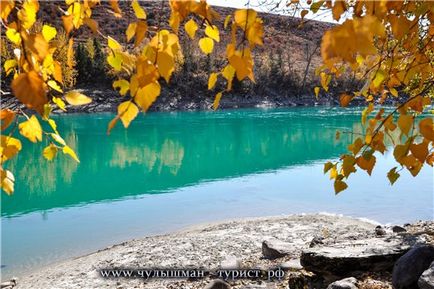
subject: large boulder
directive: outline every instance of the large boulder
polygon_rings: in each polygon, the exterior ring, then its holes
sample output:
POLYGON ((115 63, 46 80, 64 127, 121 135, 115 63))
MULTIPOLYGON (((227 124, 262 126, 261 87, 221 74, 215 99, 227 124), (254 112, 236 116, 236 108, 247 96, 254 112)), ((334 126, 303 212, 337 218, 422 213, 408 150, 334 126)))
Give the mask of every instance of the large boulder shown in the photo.
POLYGON ((357 279, 353 277, 349 277, 341 280, 336 281, 328 285, 327 289, 357 289, 357 279))
POLYGON ((301 264, 306 270, 321 274, 327 277, 346 277, 353 276, 361 272, 372 271, 391 271, 395 262, 410 249, 410 244, 402 238, 398 236, 392 236, 385 238, 373 238, 357 240, 350 240, 332 244, 310 248, 302 251, 301 260, 301 264))
POLYGON ((404 289, 417 288, 418 284, 417 284, 420 277, 425 270, 427 270, 430 265, 434 260, 434 247, 429 245, 423 245, 414 247, 410 250, 397 261, 393 269, 392 280, 393 287, 396 289, 404 289))
POLYGON ((434 262, 432 262, 429 268, 423 272, 418 281, 418 285, 420 289, 434 289, 434 262))
POLYGON ((264 258, 270 259, 274 259, 278 258, 283 257, 290 254, 292 250, 293 251, 294 251, 294 247, 290 244, 276 239, 272 239, 264 241, 263 240, 262 247, 262 251, 264 258))

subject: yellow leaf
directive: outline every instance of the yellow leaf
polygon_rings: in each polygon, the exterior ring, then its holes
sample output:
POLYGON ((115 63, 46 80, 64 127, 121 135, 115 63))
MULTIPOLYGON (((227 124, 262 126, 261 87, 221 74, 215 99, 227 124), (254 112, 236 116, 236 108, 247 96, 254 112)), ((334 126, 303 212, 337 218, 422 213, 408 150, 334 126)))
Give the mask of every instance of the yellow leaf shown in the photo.
POLYGON ((135 102, 145 111, 147 111, 152 104, 157 98, 160 94, 161 90, 160 84, 156 81, 154 82, 149 84, 142 88, 139 88, 134 98, 135 102))
POLYGON ((347 107, 348 105, 351 101, 353 97, 354 96, 352 96, 348 94, 345 93, 340 95, 340 105, 343 107, 347 107))
POLYGON ((15 112, 9 109, 0 109, 1 131, 7 128, 13 121, 15 118, 15 112))
POLYGON ((131 96, 135 96, 137 92, 139 85, 139 83, 138 78, 136 74, 135 74, 131 76, 130 81, 129 87, 131 96))
POLYGON ((10 13, 13 9, 15 6, 15 2, 12 0, 8 0, 10 1, 1 1, 1 10, 0 8, 1 17, 6 24, 8 22, 7 19, 10 13))
POLYGON ((21 141, 12 137, 1 135, 1 144, 0 151, 1 163, 5 162, 6 160, 10 159, 16 155, 21 149, 22 148, 21 141))
POLYGON ((38 34, 34 35, 32 35, 28 37, 26 43, 28 47, 33 54, 38 60, 43 61, 47 55, 48 53, 49 46, 47 42, 42 35, 38 34))
POLYGON ((74 53, 73 46, 73 38, 70 38, 68 43, 67 58, 67 64, 70 69, 72 69, 74 65, 73 60, 74 53))
POLYGON ((63 91, 61 87, 53 80, 50 80, 47 82, 48 86, 57 91, 63 93, 63 91))
POLYGON ((257 12, 255 10, 251 9, 237 9, 235 13, 234 18, 235 22, 241 29, 245 30, 249 29, 252 24, 256 21, 257 12))
POLYGON ((309 11, 305 9, 301 11, 300 15, 302 19, 309 13, 309 11))
POLYGON ((122 47, 116 40, 109 36, 108 37, 108 47, 115 51, 117 50, 121 50, 122 48, 122 47))
POLYGON ((48 160, 50 161, 51 160, 55 157, 58 149, 57 148, 57 147, 51 144, 50 145, 44 148, 43 153, 43 157, 48 160))
POLYGON ((212 39, 218 42, 220 41, 219 31, 217 27, 218 26, 215 26, 207 25, 205 29, 205 34, 212 39))
POLYGON ((57 33, 56 28, 53 27, 48 25, 43 25, 42 32, 43 37, 44 37, 47 42, 51 40, 55 37, 57 33))
POLYGON ((395 97, 398 97, 398 91, 394 88, 392 87, 389 89, 391 94, 395 97))
POLYGON ((406 135, 408 135, 413 124, 413 117, 410 115, 400 115, 397 122, 399 129, 400 127, 401 132, 405 134, 406 135))
POLYGON ((385 71, 379 70, 378 70, 375 75, 373 82, 373 84, 375 87, 379 87, 384 80, 386 76, 384 72, 385 71))
POLYGON ((312 3, 310 7, 310 9, 313 13, 317 13, 319 9, 320 9, 324 2, 325 1, 319 1, 312 3))
POLYGON ((333 168, 334 165, 330 162, 328 162, 324 164, 324 168, 323 170, 324 174, 328 172, 329 170, 333 168))
POLYGON ((0 174, 1 188, 9 195, 11 195, 13 193, 14 189, 14 185, 15 179, 12 173, 8 170, 3 170, 1 167, 0 170, 0 174))
POLYGON ((135 22, 131 23, 130 23, 126 31, 127 42, 128 42, 133 38, 136 33, 137 23, 135 22))
POLYGON ((85 24, 91 29, 94 34, 98 33, 98 23, 94 20, 90 18, 85 18, 84 21, 85 24))
POLYGON ((226 29, 228 25, 230 20, 231 20, 231 15, 227 15, 224 22, 224 29, 226 29))
POLYGON ((208 90, 209 90, 213 89, 216 83, 218 75, 218 73, 211 73, 209 77, 208 84, 208 90))
POLYGON ((331 76, 324 72, 321 72, 320 75, 322 88, 327 92, 329 88, 328 86, 331 80, 331 76))
POLYGON ((15 59, 8 59, 10 60, 6 60, 3 66, 4 66, 4 70, 6 74, 7 77, 13 70, 17 65, 17 63, 15 59))
POLYGON ((341 16, 346 10, 346 6, 344 1, 340 0, 339 1, 335 1, 334 5, 332 9, 332 13, 333 17, 334 20, 339 21, 339 20, 341 16))
POLYGON ((133 0, 132 3, 132 7, 137 18, 140 19, 146 19, 146 14, 142 7, 139 4, 137 0, 133 0))
POLYGON ((66 145, 66 143, 62 137, 56 133, 50 133, 50 135, 53 139, 54 140, 58 143, 64 146, 66 145))
POLYGON ((348 185, 344 182, 340 180, 335 180, 334 185, 334 189, 336 194, 337 194, 342 191, 348 188, 348 185))
POLYGON ((434 133, 433 122, 432 118, 425 118, 419 122, 419 128, 420 132, 424 137, 425 138, 430 141, 434 141, 434 133))
POLYGON ((113 82, 113 89, 120 88, 119 93, 123 96, 128 92, 129 88, 130 85, 128 81, 124 79, 120 79, 113 82))
POLYGON ((88 97, 85 95, 73 90, 66 93, 64 96, 67 102, 72 105, 83 105, 92 102, 92 99, 88 97))
POLYGON ((20 134, 27 138, 28 139, 32 142, 35 143, 42 140, 42 129, 38 120, 35 115, 32 115, 28 120, 23 122, 19 124, 19 128, 20 134))
POLYGON ((158 68, 158 70, 163 77, 165 78, 166 82, 169 82, 171 75, 173 72, 175 68, 175 62, 172 56, 165 52, 162 52, 158 54, 157 62, 158 68))
POLYGON ((109 135, 111 131, 114 127, 119 119, 119 118, 118 114, 115 118, 110 121, 107 129, 107 135, 109 135))
POLYGON ((365 125, 367 118, 372 111, 373 111, 374 107, 375 106, 371 103, 369 103, 368 107, 365 108, 362 112, 362 116, 361 121, 363 125, 365 125))
POLYGON ((64 146, 62 150, 64 154, 67 154, 68 155, 75 160, 75 161, 80 162, 76 154, 73 149, 68 146, 64 146))
POLYGON ((65 104, 65 102, 60 98, 56 97, 52 97, 53 102, 58 106, 61 110, 66 111, 65 104))
POLYGON ((364 144, 361 138, 357 138, 354 142, 354 143, 349 145, 348 148, 353 154, 354 155, 356 155, 360 150, 363 146, 364 144))
POLYGON ((63 25, 67 34, 69 34, 72 30, 74 28, 73 19, 74 19, 73 15, 69 15, 65 16, 62 16, 63 25))
POLYGON ((22 7, 18 12, 17 15, 19 19, 22 23, 22 25, 25 29, 29 29, 32 27, 36 20, 36 15, 39 8, 39 4, 38 1, 24 1, 22 7))
POLYGON ((400 176, 400 174, 396 172, 397 167, 395 167, 391 169, 387 174, 387 176, 391 184, 392 186, 400 176))
POLYGON ((376 157, 373 155, 361 155, 363 156, 359 156, 356 160, 357 165, 362 169, 366 171, 370 176, 375 165, 376 161, 376 157))
POLYGON ((429 152, 428 147, 428 142, 425 141, 419 144, 414 144, 414 143, 410 145, 410 150, 413 155, 422 163, 425 162, 429 152))
POLYGON ((114 53, 110 53, 107 57, 107 61, 109 65, 113 67, 115 71, 120 71, 122 67, 122 61, 123 59, 121 54, 116 52, 113 54, 114 53))
POLYGON ((198 27, 196 23, 193 19, 191 19, 185 23, 185 29, 190 38, 193 39, 195 38, 196 30, 197 32, 198 27))
POLYGON ((129 101, 126 101, 121 103, 118 107, 118 114, 125 128, 127 128, 133 119, 137 116, 139 111, 137 107, 133 102, 129 101))
POLYGON ((53 76, 56 81, 60 83, 63 83, 63 79, 62 68, 60 64, 56 61, 53 62, 54 68, 53 76))
POLYGON ((315 87, 314 90, 315 96, 318 100, 319 97, 320 87, 315 87))
POLYGON ((204 37, 199 40, 199 46, 203 53, 208 54, 210 54, 213 50, 214 46, 214 42, 211 38, 207 37, 204 37))
POLYGON ((264 32, 263 29, 262 20, 258 19, 257 18, 255 22, 247 31, 247 38, 249 42, 252 47, 257 44, 258 45, 263 45, 263 41, 262 40, 264 32))
POLYGON ((350 155, 344 155, 343 159, 342 168, 343 174, 346 178, 347 177, 352 173, 356 172, 355 164, 356 162, 354 157, 350 155))
POLYGON ((218 92, 215 97, 213 104, 213 108, 215 111, 218 107, 219 106, 220 100, 222 96, 222 92, 218 92))
POLYGON ((334 164, 330 170, 330 179, 336 179, 338 175, 336 166, 334 164))
POLYGON ((145 37, 148 27, 146 23, 147 22, 142 21, 138 21, 140 22, 137 22, 137 26, 135 36, 135 42, 134 44, 136 48, 142 41, 145 37))
POLYGON ((43 112, 43 105, 49 101, 46 96, 46 92, 44 87, 44 83, 42 79, 37 72, 33 71, 26 73, 22 73, 17 76, 12 82, 11 87, 14 95, 24 104, 31 109, 34 109, 41 113, 43 112))
POLYGON ((118 0, 109 0, 111 7, 114 13, 115 17, 119 18, 122 17, 122 12, 119 7, 118 0))
POLYGON ((17 29, 9 28, 6 31, 6 37, 13 43, 18 46, 21 42, 21 38, 20 34, 15 30, 17 29))
POLYGON ((57 126, 54 120, 52 119, 48 119, 48 122, 50 126, 53 130, 54 131, 57 133, 57 126))

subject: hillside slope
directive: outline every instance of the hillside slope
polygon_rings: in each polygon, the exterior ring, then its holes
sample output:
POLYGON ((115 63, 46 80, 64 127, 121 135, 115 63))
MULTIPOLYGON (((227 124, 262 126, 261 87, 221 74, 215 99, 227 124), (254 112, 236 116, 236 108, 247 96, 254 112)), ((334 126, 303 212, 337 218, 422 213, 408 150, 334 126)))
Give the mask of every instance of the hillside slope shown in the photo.
MULTIPOLYGON (((247 80, 240 83, 236 83, 232 92, 224 95, 221 103, 221 107, 245 107, 262 105, 277 106, 285 106, 299 104, 313 104, 315 100, 312 93, 314 85, 318 85, 318 80, 313 71, 321 62, 319 50, 320 41, 323 34, 333 24, 310 20, 302 24, 300 19, 291 17, 272 14, 260 13, 265 29, 263 46, 255 49, 255 84, 247 80), (303 80, 307 65, 309 55, 312 55, 304 86, 303 80)), ((197 39, 192 41, 186 36, 183 28, 180 29, 179 36, 184 51, 189 50, 188 55, 184 52, 184 62, 175 73, 170 84, 164 85, 162 95, 150 110, 203 109, 207 109, 211 106, 215 92, 207 91, 207 81, 209 73, 218 69, 225 63, 224 54, 230 35, 230 31, 223 28, 223 20, 226 15, 233 14, 234 8, 214 7, 222 17, 218 23, 222 40, 216 46, 212 55, 208 57, 202 54, 198 48, 197 39)), ((99 24, 101 34, 106 36, 110 36, 122 43, 126 42, 125 32, 129 23, 135 21, 134 13, 128 1, 120 1, 120 6, 123 13, 123 18, 115 18, 111 11, 108 1, 102 1, 98 7, 94 8, 92 16, 99 24)), ((119 100, 117 93, 111 90, 111 81, 96 82, 92 81, 88 83, 77 83, 77 87, 83 89, 97 100, 94 104, 99 107, 88 106, 88 109, 103 110, 113 110, 119 100), (110 104, 106 105, 109 98, 110 104)), ((170 29, 167 23, 170 15, 170 9, 167 1, 140 1, 148 16, 148 25, 170 29)), ((62 26, 61 16, 66 7, 64 1, 40 1, 39 17, 45 23, 49 23, 57 28, 62 26)), ((76 43, 85 43, 89 38, 97 38, 104 47, 106 40, 100 34, 93 34, 88 27, 84 26, 77 31, 72 32, 76 43)))

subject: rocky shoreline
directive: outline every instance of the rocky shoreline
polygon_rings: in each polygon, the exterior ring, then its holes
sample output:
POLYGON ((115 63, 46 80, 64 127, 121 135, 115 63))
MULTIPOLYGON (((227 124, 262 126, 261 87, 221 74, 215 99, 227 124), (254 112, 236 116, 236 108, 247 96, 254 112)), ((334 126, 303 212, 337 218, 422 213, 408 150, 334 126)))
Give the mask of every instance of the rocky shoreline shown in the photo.
MULTIPOLYGON (((254 108, 273 108, 284 107, 307 106, 339 106, 339 100, 331 94, 316 99, 314 95, 303 95, 295 97, 290 97, 280 94, 275 91, 270 90, 264 95, 250 95, 248 96, 231 92, 224 95, 220 102, 219 109, 254 108)), ((150 108, 149 111, 184 111, 207 110, 212 110, 213 103, 214 99, 214 95, 203 95, 199 96, 193 93, 190 95, 182 95, 175 91, 163 88, 162 94, 150 108)), ((88 96, 93 99, 91 104, 80 106, 74 106, 66 105, 67 110, 66 113, 80 113, 117 112, 117 106, 126 99, 121 97, 118 92, 110 88, 100 87, 98 86, 74 89, 88 96)), ((10 93, 2 95, 2 106, 5 108, 26 110, 25 106, 21 105, 10 93)), ((365 104, 363 99, 356 99, 350 105, 356 106, 365 104)), ((53 113, 65 113, 65 112, 59 109, 55 109, 53 113)))
POLYGON ((310 214, 237 220, 197 226, 182 231, 164 235, 147 237, 129 241, 104 249, 94 253, 48 266, 37 271, 3 283, 1 288, 114 288, 118 289, 133 288, 171 288, 242 289, 315 288, 344 289, 365 288, 370 289, 393 288, 415 288, 419 287, 423 289, 434 288, 434 238, 434 221, 422 221, 401 226, 382 226, 354 218, 322 214, 310 214), (150 278, 102 277, 101 269, 127 269, 130 268, 186 269, 223 270, 261 270, 266 273, 272 270, 280 270, 285 273, 277 279, 257 278, 224 278, 211 273, 199 278, 150 278))

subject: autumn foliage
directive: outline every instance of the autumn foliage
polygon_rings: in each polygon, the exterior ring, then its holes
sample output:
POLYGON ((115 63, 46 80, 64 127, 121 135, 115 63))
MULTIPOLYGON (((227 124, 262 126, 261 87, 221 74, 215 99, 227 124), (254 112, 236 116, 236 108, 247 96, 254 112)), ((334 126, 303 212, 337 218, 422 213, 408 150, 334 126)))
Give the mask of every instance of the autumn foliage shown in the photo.
MULTIPOLYGON (((349 147, 349 152, 341 156, 340 161, 325 164, 324 172, 329 172, 337 194, 348 186, 344 181, 359 168, 370 174, 375 166, 377 152, 382 154, 388 149, 387 142, 391 144, 398 165, 392 168, 387 176, 392 184, 398 179, 400 170, 405 168, 415 177, 424 164, 433 165, 434 159, 433 149, 434 135, 432 118, 426 115, 431 106, 434 93, 434 2, 416 1, 288 1, 287 6, 299 11, 302 17, 328 10, 338 23, 323 35, 321 46, 322 65, 316 71, 321 83, 313 92, 318 98, 323 91, 328 91, 332 79, 351 74, 357 91, 342 91, 340 98, 341 106, 347 106, 355 98, 365 98, 367 104, 360 119, 366 130, 349 147), (374 107, 384 103, 389 97, 399 100, 399 105, 391 111, 374 107)), ((205 55, 213 53, 215 43, 221 40, 220 33, 229 33, 231 37, 226 46, 226 62, 222 69, 209 73, 208 90, 225 87, 215 92, 213 108, 217 109, 224 93, 231 90, 234 79, 255 81, 253 55, 255 47, 263 44, 263 22, 254 9, 238 9, 231 15, 220 15, 205 1, 168 1, 171 11, 167 27, 148 25, 146 12, 137 0, 129 2, 135 15, 125 32, 125 40, 115 39, 109 35, 104 35, 108 52, 106 62, 116 76, 112 86, 125 99, 118 107, 118 114, 108 125, 108 133, 120 121, 126 128, 141 111, 146 112, 159 96, 162 82, 169 83, 182 48, 178 36, 180 29, 184 30, 190 39, 205 55), (224 23, 222 32, 215 24, 219 21, 224 23)), ((6 75, 14 75, 11 87, 14 96, 36 114, 28 115, 22 111, 0 110, 2 132, 8 128, 8 133, 1 136, 1 187, 8 195, 14 191, 14 175, 6 169, 7 161, 17 155, 21 149, 21 142, 13 136, 18 132, 32 142, 46 141, 47 145, 42 153, 47 160, 53 159, 59 151, 78 161, 78 157, 61 136, 51 115, 53 108, 66 109, 66 104, 79 105, 90 103, 90 98, 74 90, 67 92, 61 63, 55 60, 59 30, 47 23, 40 29, 32 29, 36 22, 39 5, 37 0, 7 1, 1 0, 1 19, 7 39, 14 48, 12 57, 3 62, 6 75), (49 124, 42 128, 40 121, 49 124)), ((67 65, 73 69, 74 31, 85 25, 94 33, 101 34, 98 23, 92 17, 92 11, 102 5, 99 0, 65 0, 67 9, 63 11, 62 21, 68 44, 66 49, 67 65)), ((110 0, 110 13, 115 17, 124 17, 118 1, 110 0)))

